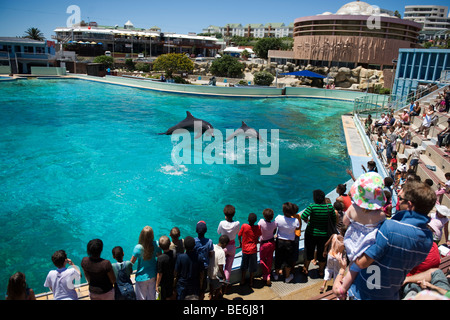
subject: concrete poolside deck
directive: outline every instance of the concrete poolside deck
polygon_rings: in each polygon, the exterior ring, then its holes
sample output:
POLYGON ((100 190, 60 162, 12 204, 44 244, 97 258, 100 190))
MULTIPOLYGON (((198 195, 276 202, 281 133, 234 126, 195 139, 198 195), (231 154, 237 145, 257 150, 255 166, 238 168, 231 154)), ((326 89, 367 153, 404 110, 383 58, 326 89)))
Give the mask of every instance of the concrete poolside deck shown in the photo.
MULTIPOLYGON (((323 281, 318 275, 318 266, 310 264, 308 277, 301 272, 302 264, 296 266, 293 272, 295 278, 289 283, 285 283, 283 276, 277 281, 273 281, 270 287, 265 284, 260 277, 257 276, 254 281, 253 287, 250 287, 246 284, 241 286, 238 281, 229 286, 227 293, 222 297, 225 300, 307 300, 318 295, 323 281)), ((342 120, 348 153, 351 159, 352 165, 352 169, 355 175, 362 173, 361 164, 366 165, 366 162, 371 159, 367 154, 360 135, 351 115, 343 115, 342 120)), ((78 289, 80 299, 85 300, 89 300, 88 285, 83 285, 78 289)), ((39 296, 37 300, 52 300, 52 294, 39 296)), ((240 271, 235 269, 233 279, 240 279, 240 271)), ((332 281, 327 281, 328 289, 331 289, 332 281)), ((209 299, 209 295, 206 294, 205 300, 209 299)))

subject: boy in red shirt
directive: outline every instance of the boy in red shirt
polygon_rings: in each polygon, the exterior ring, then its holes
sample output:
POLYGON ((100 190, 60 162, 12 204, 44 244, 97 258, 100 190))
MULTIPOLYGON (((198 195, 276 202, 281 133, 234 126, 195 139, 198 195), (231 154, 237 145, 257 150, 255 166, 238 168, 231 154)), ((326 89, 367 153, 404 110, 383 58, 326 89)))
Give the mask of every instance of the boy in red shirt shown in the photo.
POLYGON ((241 267, 240 267, 242 274, 240 285, 244 285, 246 272, 249 269, 250 275, 249 283, 250 287, 253 285, 253 275, 257 270, 258 265, 257 262, 257 246, 258 240, 261 235, 261 231, 258 225, 253 225, 256 223, 257 217, 255 213, 250 213, 248 217, 248 224, 243 224, 238 234, 239 245, 238 248, 242 248, 242 256, 241 267))

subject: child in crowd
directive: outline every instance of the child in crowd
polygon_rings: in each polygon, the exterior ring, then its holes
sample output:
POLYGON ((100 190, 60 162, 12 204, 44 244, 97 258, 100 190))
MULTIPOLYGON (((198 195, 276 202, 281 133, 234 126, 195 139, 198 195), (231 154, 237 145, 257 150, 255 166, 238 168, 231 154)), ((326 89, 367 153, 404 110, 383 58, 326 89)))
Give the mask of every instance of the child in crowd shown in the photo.
POLYGON ((382 210, 385 214, 387 218, 391 218, 392 214, 392 196, 390 192, 386 190, 382 191, 384 192, 386 198, 386 202, 384 206, 383 205, 382 210))
POLYGON ((190 236, 184 237, 184 245, 186 252, 182 254, 177 255, 175 265, 175 271, 174 275, 176 280, 176 284, 177 300, 185 300, 189 296, 199 297, 200 291, 200 269, 203 269, 203 262, 199 261, 198 255, 195 249, 195 239, 190 236))
POLYGON ((159 295, 160 300, 173 300, 174 296, 174 273, 176 254, 174 250, 170 249, 170 241, 169 237, 165 236, 161 236, 159 240, 159 246, 163 253, 157 257, 157 269, 156 290, 159 295))
POLYGON ((398 180, 398 174, 397 167, 397 163, 393 163, 390 167, 389 165, 389 173, 388 171, 389 177, 391 177, 393 179, 394 183, 395 186, 398 180))
POLYGON ((403 155, 401 155, 403 156, 399 158, 399 163, 397 167, 399 172, 405 172, 406 174, 407 170, 407 157, 403 155))
POLYGON ((149 226, 145 226, 140 233, 138 243, 133 250, 132 256, 130 262, 136 266, 135 289, 137 300, 156 300, 156 286, 157 264, 156 260, 157 256, 161 254, 161 250, 154 239, 154 230, 149 226))
POLYGON ((231 205, 226 205, 223 210, 225 216, 225 220, 221 221, 218 226, 217 233, 220 235, 227 235, 229 239, 229 243, 225 249, 226 260, 225 267, 225 277, 227 282, 229 282, 233 263, 236 251, 236 245, 235 240, 240 228, 240 221, 232 221, 235 214, 235 207, 231 205))
POLYGON ((391 158, 389 162, 389 165, 393 166, 391 165, 394 163, 398 164, 397 165, 397 169, 399 166, 399 162, 397 158, 397 153, 398 155, 397 151, 393 150, 391 153, 391 158))
POLYGON ((327 282, 335 277, 339 273, 340 267, 339 260, 338 262, 337 255, 339 253, 344 255, 345 248, 344 244, 344 240, 343 235, 333 234, 330 238, 326 243, 324 249, 323 255, 327 257, 327 262, 326 267, 324 273, 324 278, 322 286, 320 288, 320 293, 323 293, 326 287, 327 282))
POLYGON ((420 151, 418 148, 418 144, 414 142, 410 145, 412 145, 413 149, 411 149, 411 152, 408 158, 408 160, 411 159, 409 163, 409 170, 413 169, 416 173, 419 162, 420 156, 420 151))
POLYGON ((449 242, 449 232, 448 228, 450 215, 450 209, 443 205, 436 205, 436 212, 430 214, 431 219, 428 224, 431 229, 433 233, 433 241, 437 244, 439 244, 442 238, 443 232, 444 234, 445 242, 448 246, 449 242))
POLYGON ((443 194, 448 193, 450 192, 450 172, 445 173, 446 183, 442 182, 439 182, 439 184, 435 193, 436 193, 437 199, 437 204, 439 204, 442 202, 443 194))
POLYGON ((6 300, 37 300, 33 289, 29 288, 26 282, 25 274, 21 272, 15 272, 9 279, 7 287, 6 300))
POLYGON ((240 285, 243 285, 245 282, 245 278, 247 270, 249 271, 249 284, 251 288, 253 285, 253 276, 257 269, 257 246, 258 240, 261 235, 261 231, 258 225, 255 225, 257 218, 256 213, 250 213, 248 217, 248 224, 243 224, 238 234, 239 244, 238 248, 242 248, 242 260, 240 270, 241 268, 241 280, 240 285))
POLYGON ((130 277, 133 271, 133 264, 129 261, 123 261, 124 253, 122 247, 117 246, 112 249, 113 258, 118 262, 111 264, 116 278, 116 283, 114 284, 115 292, 115 300, 136 300, 136 295, 130 277))
POLYGON ((273 221, 274 212, 271 208, 267 208, 263 210, 263 218, 257 223, 261 230, 260 247, 260 263, 262 271, 262 277, 266 284, 270 286, 271 284, 270 274, 272 269, 273 260, 273 256, 275 248, 275 242, 274 235, 277 228, 277 224, 273 221))
POLYGON ((347 211, 344 217, 344 224, 348 226, 344 239, 344 243, 348 259, 351 264, 348 272, 344 278, 342 283, 332 287, 335 294, 342 298, 342 294, 347 291, 359 272, 359 269, 354 262, 357 258, 363 254, 365 250, 373 244, 379 227, 386 217, 382 209, 386 202, 386 198, 383 191, 384 188, 383 179, 379 174, 371 172, 361 175, 352 186, 350 192, 353 202, 352 206, 347 211))
POLYGON ((345 212, 351 205, 351 200, 350 196, 346 193, 347 189, 347 185, 345 184, 338 184, 338 186, 336 188, 336 192, 338 195, 339 196, 335 199, 338 201, 342 202, 343 204, 343 211, 345 212))
POLYGON ((224 250, 228 244, 230 240, 227 235, 221 235, 219 238, 218 244, 214 246, 214 251, 212 256, 210 262, 208 269, 209 284, 210 292, 210 300, 216 300, 221 298, 223 294, 221 280, 218 276, 222 277, 222 280, 225 280, 225 275, 224 268, 226 260, 224 250))
POLYGON ((277 236, 275 254, 275 269, 274 280, 276 281, 280 275, 282 275, 284 270, 285 282, 289 283, 294 277, 293 273, 291 273, 292 265, 296 262, 292 260, 295 258, 294 251, 299 249, 295 247, 295 233, 296 229, 300 229, 300 224, 298 219, 291 217, 298 212, 298 207, 290 202, 285 202, 282 207, 283 215, 278 215, 275 219, 277 226, 277 236))
POLYGON ((170 249, 175 251, 176 254, 179 254, 184 253, 185 249, 184 248, 184 244, 183 239, 180 238, 181 235, 178 227, 173 227, 170 232, 169 236, 171 237, 170 249))
POLYGON ((71 260, 67 258, 66 252, 63 250, 57 250, 52 256, 52 263, 56 266, 57 270, 51 270, 48 274, 45 281, 44 286, 49 288, 53 292, 54 300, 78 300, 78 296, 75 289, 74 290, 73 281, 79 281, 81 277, 81 271, 71 260), (66 263, 73 267, 71 268, 66 268, 66 263))
POLYGON ((390 177, 386 177, 384 179, 384 183, 385 187, 384 189, 385 191, 389 191, 392 195, 393 194, 393 190, 394 180, 390 177))
POLYGON ((344 236, 345 234, 346 227, 343 223, 343 218, 345 213, 343 203, 340 201, 335 201, 333 205, 336 215, 338 218, 338 223, 336 224, 336 228, 339 232, 340 235, 344 236))
POLYGON ((399 171, 397 168, 397 179, 394 186, 397 193, 402 189, 402 187, 406 181, 407 179, 407 171, 399 171))
POLYGON ((385 148, 382 137, 380 136, 378 136, 376 144, 376 150, 377 154, 380 159, 382 158, 382 154, 385 148))
POLYGON ((199 221, 196 226, 196 232, 198 236, 194 238, 195 242, 195 250, 198 256, 199 261, 201 262, 200 277, 200 292, 199 299, 203 300, 207 285, 207 270, 209 265, 210 259, 212 255, 214 250, 213 243, 211 239, 205 237, 205 233, 207 232, 207 224, 203 221, 199 221))

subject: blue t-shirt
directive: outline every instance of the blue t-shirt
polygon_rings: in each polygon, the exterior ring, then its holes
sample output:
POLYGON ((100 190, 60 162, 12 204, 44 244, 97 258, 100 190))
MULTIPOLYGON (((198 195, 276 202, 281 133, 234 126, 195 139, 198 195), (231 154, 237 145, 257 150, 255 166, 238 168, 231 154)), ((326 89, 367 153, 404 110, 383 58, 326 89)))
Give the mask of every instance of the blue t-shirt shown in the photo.
POLYGON ((406 276, 410 270, 425 260, 432 246, 432 233, 427 227, 430 218, 424 215, 411 211, 404 210, 397 213, 390 219, 385 221, 380 227, 374 244, 365 251, 365 254, 375 260, 368 268, 361 270, 350 288, 348 292, 349 297, 360 300, 396 300, 400 299, 399 293, 403 282, 406 276))
POLYGON ((144 253, 144 249, 142 245, 138 244, 134 248, 132 255, 137 258, 136 276, 135 281, 146 281, 152 278, 156 277, 157 271, 157 263, 156 256, 162 252, 161 247, 160 249, 158 245, 155 240, 153 242, 154 249, 152 257, 148 260, 144 260, 143 257, 144 253))
POLYGON ((214 246, 212 240, 204 237, 198 238, 200 237, 196 237, 195 240, 195 245, 194 249, 197 254, 198 254, 198 258, 200 262, 203 262, 203 266, 206 270, 207 269, 209 265, 209 255, 211 251, 214 251, 214 246))
POLYGON ((175 265, 175 270, 179 278, 177 284, 182 287, 193 288, 199 288, 199 275, 201 267, 201 263, 198 259, 198 255, 193 251, 177 255, 175 265))

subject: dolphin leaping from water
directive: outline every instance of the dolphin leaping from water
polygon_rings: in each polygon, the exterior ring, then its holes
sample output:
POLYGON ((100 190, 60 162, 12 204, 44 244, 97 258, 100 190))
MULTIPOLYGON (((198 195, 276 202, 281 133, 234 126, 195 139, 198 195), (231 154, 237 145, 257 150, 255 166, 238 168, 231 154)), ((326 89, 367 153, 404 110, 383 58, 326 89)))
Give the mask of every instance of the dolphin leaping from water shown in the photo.
POLYGON ((244 135, 246 139, 247 138, 255 138, 258 140, 263 141, 259 134, 254 128, 250 127, 243 121, 241 127, 237 129, 234 133, 227 137, 226 142, 227 142, 231 140, 236 136, 240 135, 244 135))
POLYGON ((185 119, 181 121, 177 124, 169 128, 166 132, 162 133, 158 133, 161 135, 171 135, 175 130, 179 129, 194 130, 194 123, 197 122, 201 124, 201 132, 198 132, 194 139, 201 137, 204 132, 208 132, 212 136, 214 137, 214 129, 212 125, 204 120, 193 117, 191 113, 189 111, 185 111, 187 115, 185 119))

